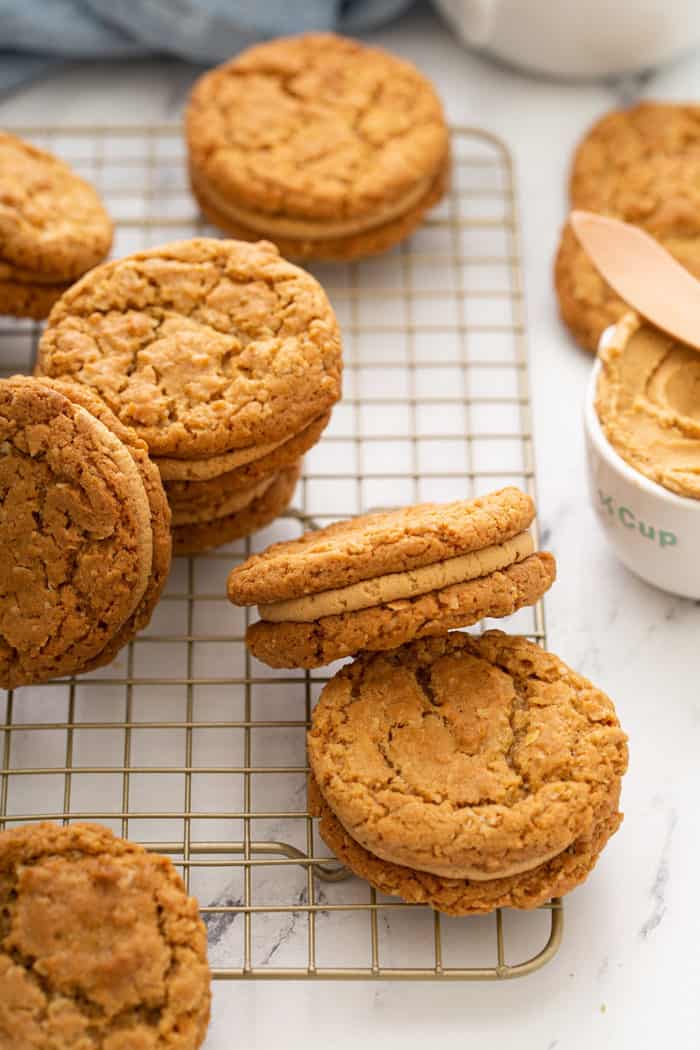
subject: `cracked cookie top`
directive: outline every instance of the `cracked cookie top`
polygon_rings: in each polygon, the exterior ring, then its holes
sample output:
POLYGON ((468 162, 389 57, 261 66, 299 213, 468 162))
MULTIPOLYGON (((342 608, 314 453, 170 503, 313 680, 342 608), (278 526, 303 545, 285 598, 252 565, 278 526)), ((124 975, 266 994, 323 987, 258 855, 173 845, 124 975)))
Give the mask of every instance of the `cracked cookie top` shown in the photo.
POLYGON ((325 687, 314 713, 308 740, 310 764, 324 798, 350 835, 370 852, 388 861, 451 878, 489 879, 525 872, 563 851, 614 810, 627 760, 626 743, 610 699, 556 658, 525 639, 493 631, 479 637, 456 633, 375 655, 367 653, 339 671, 325 687))
POLYGON ((194 87, 187 111, 186 124, 192 169, 219 193, 261 212, 315 220, 352 218, 365 215, 413 190, 423 180, 431 180, 445 161, 448 153, 448 134, 440 101, 429 82, 414 66, 383 51, 334 34, 312 34, 276 40, 253 47, 231 61, 204 75, 194 87))
POLYGON ((52 310, 39 350, 39 372, 54 378, 71 378, 95 389, 122 422, 131 426, 146 441, 152 454, 179 457, 215 455, 239 448, 286 440, 327 410, 340 396, 341 359, 340 336, 334 313, 318 281, 282 258, 272 244, 201 238, 155 248, 97 267, 66 292, 52 310))
POLYGON ((231 571, 228 580, 228 594, 231 601, 243 605, 268 603, 343 587, 389 573, 404 572, 481 549, 510 539, 529 527, 535 515, 534 505, 530 497, 515 487, 508 487, 478 499, 454 501, 450 503, 425 503, 390 511, 363 515, 306 533, 297 540, 280 542, 251 557, 231 571))
POLYGON ((4 131, 0 131, 0 267, 10 279, 14 274, 21 280, 37 273, 58 283, 77 277, 105 257, 111 244, 112 224, 95 189, 58 158, 4 131))
POLYGON ((570 194, 573 207, 608 212, 626 221, 640 225, 653 235, 661 237, 669 251, 681 250, 685 238, 696 238, 700 230, 700 106, 650 102, 642 102, 630 108, 607 113, 588 131, 575 152, 570 175, 570 194))
POLYGON ((137 608, 149 582, 153 558, 153 536, 149 500, 139 468, 124 444, 100 421, 58 391, 28 376, 0 381, 0 684, 6 688, 77 671, 105 646, 137 608))
POLYGON ((184 886, 168 858, 147 853, 143 848, 115 837, 110 831, 97 825, 79 824, 62 827, 43 822, 0 833, 0 1046, 50 1048, 74 1046, 90 1050, 120 1050, 125 1047, 195 1050, 203 1040, 209 1016, 210 979, 206 956, 206 933, 195 900, 187 896, 184 886))

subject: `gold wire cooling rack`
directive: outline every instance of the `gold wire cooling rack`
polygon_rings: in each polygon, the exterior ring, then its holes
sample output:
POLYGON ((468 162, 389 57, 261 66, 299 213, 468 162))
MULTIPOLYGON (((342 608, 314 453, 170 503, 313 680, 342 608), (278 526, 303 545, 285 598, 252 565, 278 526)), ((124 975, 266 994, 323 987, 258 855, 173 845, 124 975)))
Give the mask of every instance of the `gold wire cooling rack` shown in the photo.
MULTIPOLYGON (((306 809, 305 731, 315 698, 332 673, 275 672, 254 660, 242 645, 248 612, 232 607, 225 599, 225 577, 232 564, 276 539, 291 538, 308 526, 380 506, 464 497, 512 483, 534 493, 534 473, 515 191, 511 159, 502 142, 478 129, 453 130, 454 180, 450 195, 409 241, 380 259, 312 267, 330 294, 344 333, 344 396, 321 443, 307 455, 292 512, 256 536, 205 556, 177 560, 151 624, 109 667, 85 676, 0 695, 0 827, 39 819, 94 820, 171 857, 200 901, 209 932, 210 958, 217 978, 496 979, 529 974, 553 958, 562 939, 563 914, 558 900, 536 911, 454 919, 376 893, 331 860, 306 809)), ((117 225, 114 255, 208 232, 188 192, 183 143, 179 127, 19 128, 18 133, 55 151, 98 186, 117 225)), ((5 374, 30 370, 41 328, 34 323, 0 319, 0 370, 5 374)), ((510 617, 509 628, 545 642, 542 604, 510 617)))

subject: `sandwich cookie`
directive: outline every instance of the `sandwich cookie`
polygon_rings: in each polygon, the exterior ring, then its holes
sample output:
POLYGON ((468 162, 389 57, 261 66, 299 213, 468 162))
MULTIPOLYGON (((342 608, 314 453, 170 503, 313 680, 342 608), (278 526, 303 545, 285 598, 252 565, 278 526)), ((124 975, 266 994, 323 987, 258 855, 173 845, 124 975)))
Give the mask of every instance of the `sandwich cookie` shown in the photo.
POLYGON ((228 580, 228 596, 235 605, 257 605, 261 619, 248 628, 246 642, 254 656, 273 667, 317 667, 365 649, 388 650, 413 639, 472 624, 485 617, 507 616, 522 606, 536 602, 555 580, 555 563, 551 554, 536 552, 527 531, 536 513, 531 499, 516 488, 508 488, 479 499, 442 504, 424 504, 389 512, 366 515, 305 534, 298 540, 276 544, 232 570, 228 580))
POLYGON ((284 505, 291 469, 319 438, 340 395, 342 363, 338 325, 323 289, 310 275, 282 259, 273 244, 200 239, 156 248, 99 267, 72 288, 53 309, 40 345, 38 373, 56 378, 71 378, 98 393, 123 424, 132 427, 143 440, 170 489, 177 526, 187 530, 192 544, 180 534, 175 545, 203 549, 204 536, 222 536, 222 522, 228 518, 227 539, 239 536, 242 521, 259 521, 284 505), (256 512, 240 514, 246 505, 256 512))
POLYGON ((157 470, 151 465, 143 442, 116 420, 95 395, 68 383, 52 383, 24 376, 0 382, 0 482, 4 496, 0 515, 0 686, 11 688, 92 669, 107 662, 148 622, 166 579, 170 562, 169 511, 157 470))
POLYGON ((621 778, 627 767, 626 739, 609 698, 555 657, 525 639, 491 631, 478 638, 460 632, 407 645, 387 653, 364 654, 340 670, 325 687, 315 709, 308 738, 312 810, 321 817, 320 833, 333 852, 356 873, 381 890, 455 914, 485 912, 501 906, 534 907, 571 889, 589 874, 602 848, 622 820, 618 808, 621 778))
POLYGON ((101 261, 109 251, 112 239, 112 224, 96 191, 66 164, 50 153, 40 149, 7 132, 0 131, 0 313, 39 319, 47 316, 53 304, 74 280, 101 261))
POLYGON ((349 259, 382 252, 410 234, 446 190, 449 173, 449 138, 441 103, 429 81, 414 66, 379 49, 334 34, 306 34, 257 45, 203 76, 195 85, 186 112, 191 186, 205 216, 231 235, 253 240, 263 236, 275 242, 284 254, 294 258, 349 259))

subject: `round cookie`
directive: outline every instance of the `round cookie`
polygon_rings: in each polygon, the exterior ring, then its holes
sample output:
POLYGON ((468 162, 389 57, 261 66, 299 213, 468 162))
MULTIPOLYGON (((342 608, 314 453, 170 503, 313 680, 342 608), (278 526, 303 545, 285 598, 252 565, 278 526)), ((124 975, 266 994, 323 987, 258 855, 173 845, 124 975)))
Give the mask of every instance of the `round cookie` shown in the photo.
POLYGON ((0 315, 4 315, 39 320, 47 317, 54 304, 68 288, 70 284, 54 284, 31 283, 6 279, 0 279, 0 315))
POLYGON ((622 813, 613 811, 595 826, 590 835, 579 838, 560 854, 545 863, 519 875, 485 880, 454 879, 435 875, 383 860, 371 853, 352 838, 339 822, 311 777, 309 787, 309 808, 312 815, 319 817, 319 834, 337 858, 355 875, 367 881, 381 893, 399 897, 410 903, 425 904, 440 912, 457 916, 488 913, 500 908, 532 909, 571 891, 588 877, 608 840, 618 829, 622 821, 622 813))
POLYGON ((676 232, 680 235, 697 235, 700 230, 700 185, 697 178, 700 165, 700 106, 645 101, 626 109, 608 112, 590 128, 575 151, 571 168, 569 186, 572 207, 606 212, 643 227, 651 233, 676 232))
POLYGON ((527 530, 535 515, 532 500, 518 489, 508 488, 476 500, 461 500, 446 504, 423 504, 394 511, 365 515, 304 534, 300 539, 271 546, 264 553, 253 556, 229 573, 228 596, 235 605, 257 604, 260 620, 247 628, 246 642, 253 655, 273 667, 317 667, 363 650, 387 650, 409 641, 475 623, 485 617, 509 615, 524 605, 536 602, 554 581, 557 566, 549 553, 536 553, 527 530))
MULTIPOLYGON (((618 322, 629 310, 629 304, 624 302, 603 278, 590 260, 567 222, 563 230, 555 262, 554 280, 558 301, 560 316, 576 340, 583 348, 596 353, 602 332, 609 326, 618 322)), ((675 235, 657 236, 657 240, 691 273, 700 280, 700 240, 688 239, 675 235)))
POLYGON ((172 522, 175 527, 206 522, 230 516, 244 509, 256 500, 262 497, 267 490, 275 481, 277 475, 273 474, 260 480, 247 489, 235 490, 229 493, 221 492, 218 498, 211 499, 205 494, 200 497, 193 493, 188 500, 180 502, 171 501, 172 522))
POLYGON ((134 428, 155 456, 204 457, 289 439, 330 408, 340 395, 341 357, 339 330, 326 294, 314 278, 281 258, 273 245, 201 238, 155 248, 97 267, 71 288, 53 308, 39 347, 38 371, 53 378, 71 378, 95 389, 122 422, 134 428))
POLYGON ((486 618, 502 618, 538 601, 554 582, 557 569, 553 556, 546 552, 538 552, 517 563, 483 577, 452 585, 412 598, 404 598, 352 612, 322 616, 312 622, 271 622, 260 620, 250 625, 246 633, 246 644, 255 657, 272 667, 316 668, 364 650, 374 651, 392 649, 415 639, 444 634, 453 629, 470 626, 486 618))
POLYGON ((126 447, 103 423, 59 392, 30 377, 0 381, 0 484, 3 494, 0 525, 0 682, 5 689, 76 672, 100 653, 139 606, 148 585, 153 563, 153 538, 149 502, 139 470, 126 447))
POLYGON ((534 504, 528 495, 513 486, 474 500, 457 500, 450 503, 425 503, 390 511, 367 514, 304 533, 299 539, 275 544, 233 569, 228 577, 228 596, 237 605, 269 603, 350 585, 385 574, 411 570, 485 548, 515 537, 529 527, 535 516, 534 504))
MULTIPOLYGON (((409 236, 421 224, 426 213, 442 200, 449 187, 451 166, 448 159, 435 177, 426 192, 413 206, 410 210, 389 221, 384 222, 365 231, 342 237, 324 238, 322 242, 314 239, 295 239, 277 234, 267 233, 285 257, 298 260, 319 259, 334 261, 348 261, 382 253, 409 236)), ((213 202, 195 175, 191 173, 191 187, 203 216, 212 224, 231 236, 253 241, 259 237, 260 233, 228 215, 213 202)))
POLYGON ((477 638, 458 632, 377 655, 364 654, 341 669, 325 687, 313 713, 308 747, 311 769, 327 804, 354 840, 381 859, 440 876, 478 881, 519 875, 549 861, 580 839, 589 839, 616 808, 621 777, 627 767, 626 741, 610 699, 554 656, 525 639, 493 631, 477 638))
POLYGON ((383 249, 408 234, 444 190, 449 160, 449 138, 441 103, 430 83, 414 66, 383 51, 334 34, 308 34, 259 44, 202 77, 194 87, 185 116, 192 186, 206 214, 225 228, 254 237, 267 236, 293 255, 323 258, 348 258, 383 249))
POLYGON ((131 428, 124 426, 98 396, 87 387, 66 380, 50 380, 42 377, 39 381, 67 397, 72 403, 80 405, 103 423, 126 447, 138 468, 150 508, 151 528, 153 548, 150 578, 140 602, 131 615, 99 654, 80 670, 84 672, 110 663, 113 658, 136 634, 147 626, 163 590, 170 570, 172 545, 171 534, 171 513, 158 470, 149 458, 147 447, 131 428))
POLYGON ((0 132, 0 263, 26 273, 19 275, 26 279, 31 274, 37 274, 37 282, 48 279, 53 283, 69 282, 100 262, 109 250, 112 238, 112 224, 94 188, 56 157, 4 131, 0 132))
MULTIPOLYGON (((640 226, 653 236, 693 275, 700 278, 700 106, 644 102, 628 109, 612 111, 596 122, 583 138, 573 157, 569 187, 572 207, 603 213, 640 226)), ((555 284, 561 317, 581 346, 595 352, 603 330, 620 319, 628 308, 592 265, 567 222, 563 230, 555 264, 555 284)))
POLYGON ((269 524, 285 510, 293 496, 300 473, 300 464, 295 464, 281 470, 274 481, 261 496, 240 511, 210 521, 173 527, 173 551, 175 555, 188 555, 197 554, 247 536, 269 524))
POLYGON ((175 500, 188 500, 195 490, 204 491, 215 500, 224 491, 247 488, 264 477, 297 462, 307 450, 318 442, 330 419, 330 411, 319 417, 293 437, 265 451, 260 447, 245 453, 229 453, 198 460, 179 460, 160 457, 155 460, 165 484, 166 492, 175 500), (244 462, 233 462, 243 455, 244 462), (253 452, 263 452, 258 457, 253 452))
POLYGON ((166 1047, 170 1050, 197 1050, 204 1040, 209 1018, 211 996, 206 933, 195 899, 189 897, 169 858, 152 854, 97 825, 77 824, 63 827, 41 822, 0 833, 0 1045, 7 1048, 106 1050, 166 1047))

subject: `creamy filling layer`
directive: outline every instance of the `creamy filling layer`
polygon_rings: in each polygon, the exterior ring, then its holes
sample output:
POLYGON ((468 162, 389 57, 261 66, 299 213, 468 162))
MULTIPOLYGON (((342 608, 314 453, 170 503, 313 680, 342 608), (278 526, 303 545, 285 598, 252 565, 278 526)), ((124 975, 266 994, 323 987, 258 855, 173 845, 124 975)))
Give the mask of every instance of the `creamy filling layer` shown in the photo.
POLYGON ((204 186, 195 176, 193 180, 195 188, 212 206, 224 215, 252 230, 263 234, 300 239, 325 240, 363 232, 385 224, 407 213, 423 199, 433 182, 433 178, 423 178, 408 192, 398 199, 379 207, 368 215, 340 221, 297 219, 254 211, 241 207, 220 195, 208 185, 204 186))
POLYGON ((341 588, 258 606, 260 618, 269 622, 312 622, 322 617, 356 611, 385 604, 392 601, 416 597, 455 584, 477 579, 521 561, 533 553, 534 543, 529 533, 524 532, 502 543, 409 571, 387 574, 341 588))

